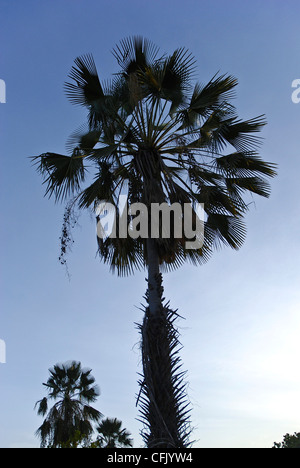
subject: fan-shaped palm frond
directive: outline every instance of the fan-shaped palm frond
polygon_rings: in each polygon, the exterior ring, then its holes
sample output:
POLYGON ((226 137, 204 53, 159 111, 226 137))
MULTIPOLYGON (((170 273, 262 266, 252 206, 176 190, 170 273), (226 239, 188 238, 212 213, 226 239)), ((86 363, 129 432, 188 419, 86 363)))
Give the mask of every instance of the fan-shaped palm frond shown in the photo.
POLYGON ((34 157, 33 159, 38 167, 37 168, 44 178, 44 182, 47 186, 45 194, 50 196, 54 195, 56 200, 65 199, 79 190, 85 177, 85 168, 83 164, 83 158, 81 152, 75 149, 71 157, 54 153, 46 153, 38 157, 34 157))
POLYGON ((154 43, 146 38, 139 36, 134 36, 132 37, 127 37, 120 41, 120 44, 116 45, 113 50, 113 54, 122 70, 125 75, 128 76, 140 70, 145 70, 155 62, 159 49, 154 43))

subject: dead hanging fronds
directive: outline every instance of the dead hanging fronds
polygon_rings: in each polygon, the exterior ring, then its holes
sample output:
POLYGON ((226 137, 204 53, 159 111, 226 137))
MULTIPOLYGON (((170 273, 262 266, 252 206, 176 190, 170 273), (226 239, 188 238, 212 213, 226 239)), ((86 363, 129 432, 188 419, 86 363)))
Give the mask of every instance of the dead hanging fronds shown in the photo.
POLYGON ((75 204, 76 200, 74 198, 66 205, 63 218, 63 221, 60 239, 60 251, 59 260, 62 265, 66 268, 67 275, 70 276, 69 274, 66 255, 67 255, 67 252, 71 250, 71 247, 74 242, 72 234, 72 230, 78 222, 79 214, 75 209, 76 205, 75 204))
MULTIPOLYGON (((190 404, 187 397, 185 377, 186 372, 181 370, 182 365, 179 355, 181 347, 179 340, 179 334, 174 324, 179 315, 169 307, 169 303, 163 304, 165 298, 162 298, 161 314, 153 316, 149 313, 149 307, 144 307, 145 313, 143 323, 138 325, 142 337, 141 342, 143 373, 142 378, 139 382, 140 390, 137 400, 137 404, 140 408, 140 421, 145 425, 141 433, 147 448, 185 448, 190 446, 189 438, 191 433, 190 420, 190 404)), ((161 286, 162 280, 159 274, 158 283, 161 289, 161 295, 163 290, 161 286)), ((148 302, 148 292, 145 298, 148 302)))

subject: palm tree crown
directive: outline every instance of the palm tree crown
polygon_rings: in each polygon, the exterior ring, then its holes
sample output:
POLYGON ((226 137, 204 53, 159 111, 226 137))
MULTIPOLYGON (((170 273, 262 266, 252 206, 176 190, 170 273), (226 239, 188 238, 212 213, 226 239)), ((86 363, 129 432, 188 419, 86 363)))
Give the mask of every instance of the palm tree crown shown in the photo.
MULTIPOLYGON (((123 40, 114 50, 114 55, 120 67, 120 71, 111 81, 101 84, 92 55, 85 55, 77 58, 69 76, 72 82, 65 85, 67 95, 72 103, 85 106, 88 110, 88 127, 85 132, 83 126, 70 137, 67 147, 72 153, 68 156, 51 153, 45 153, 35 158, 47 186, 46 193, 58 200, 74 195, 80 209, 94 207, 103 200, 113 203, 118 209, 119 194, 126 192, 128 203, 143 202, 148 206, 152 203, 190 203, 194 208, 196 203, 203 203, 206 215, 203 245, 197 249, 186 249, 184 235, 180 238, 158 238, 155 242, 158 249, 161 267, 176 267, 187 259, 197 264, 207 260, 215 247, 223 243, 235 249, 240 248, 245 236, 245 227, 242 218, 249 206, 243 199, 243 193, 254 193, 266 197, 270 195, 270 187, 265 178, 275 176, 274 166, 261 160, 257 152, 259 141, 257 134, 265 123, 263 116, 248 120, 239 120, 231 101, 238 80, 231 76, 215 76, 205 85, 192 81, 195 74, 195 60, 185 48, 177 49, 171 56, 158 56, 158 48, 146 39, 135 37, 123 40), (84 188, 91 166, 95 169, 93 182, 84 188)), ((114 238, 98 239, 100 257, 121 275, 148 264, 147 241, 141 237, 134 239, 127 235, 114 238)))
POLYGON ((57 364, 51 369, 49 369, 50 375, 46 383, 42 384, 47 388, 48 395, 36 403, 38 406, 38 414, 43 416, 47 415, 43 423, 36 432, 40 438, 42 447, 49 446, 52 448, 56 448, 70 440, 75 434, 77 430, 84 436, 88 437, 93 431, 92 422, 98 422, 103 415, 89 404, 95 402, 100 393, 98 387, 94 384, 95 380, 91 373, 91 369, 82 369, 80 362, 73 361, 63 364, 57 364), (56 401, 54 405, 48 410, 48 400, 56 401))
POLYGON ((107 448, 128 447, 132 447, 132 440, 129 433, 126 429, 121 429, 123 423, 116 418, 106 418, 97 426, 97 430, 99 434, 98 439, 101 448, 107 448))

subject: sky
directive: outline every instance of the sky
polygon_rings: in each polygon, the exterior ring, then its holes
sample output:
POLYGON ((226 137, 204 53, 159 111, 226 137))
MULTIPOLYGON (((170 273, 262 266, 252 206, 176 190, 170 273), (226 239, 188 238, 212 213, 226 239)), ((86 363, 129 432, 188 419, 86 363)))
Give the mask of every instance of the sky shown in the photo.
POLYGON ((156 43, 162 52, 171 53, 178 47, 187 47, 197 60, 197 80, 206 83, 216 72, 233 74, 239 81, 234 102, 240 118, 246 119, 265 114, 268 123, 262 133, 264 140, 260 152, 261 157, 278 165, 278 176, 271 181, 272 193, 269 199, 254 198, 246 218, 247 238, 239 252, 226 248, 215 253, 208 263, 200 267, 187 265, 164 276, 165 296, 182 317, 177 323, 181 336, 183 369, 187 370, 188 393, 191 404, 194 448, 270 448, 286 434, 300 431, 300 378, 299 355, 300 311, 299 234, 300 104, 292 101, 292 82, 300 78, 300 39, 299 24, 300 4, 298 0, 216 0, 212 2, 200 0, 108 0, 0 0, 0 79, 6 83, 6 102, 0 102, 0 188, 1 210, 0 251, 0 340, 6 344, 6 362, 0 364, 0 448, 39 448, 35 432, 43 421, 34 409, 35 402, 44 396, 48 370, 54 364, 76 359, 91 370, 102 392, 95 405, 106 417, 117 417, 132 435, 135 447, 142 447, 136 402, 138 374, 141 370, 138 324, 142 321, 141 305, 146 288, 146 272, 138 272, 133 276, 119 279, 96 256, 96 225, 88 214, 83 214, 74 232, 74 243, 68 258, 69 277, 59 261, 59 243, 64 207, 45 197, 41 179, 32 166, 30 157, 49 151, 63 153, 69 135, 86 121, 86 110, 71 105, 64 93, 63 86, 75 58, 85 53, 93 53, 100 78, 105 80, 118 70, 111 51, 122 38, 140 34, 156 43))

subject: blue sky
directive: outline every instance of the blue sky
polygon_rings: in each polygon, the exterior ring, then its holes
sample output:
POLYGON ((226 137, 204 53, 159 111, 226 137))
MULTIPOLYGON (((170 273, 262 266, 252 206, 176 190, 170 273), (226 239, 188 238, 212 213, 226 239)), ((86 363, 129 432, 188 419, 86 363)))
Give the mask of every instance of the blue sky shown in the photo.
POLYGON ((300 408, 299 335, 300 328, 299 219, 299 145, 300 104, 292 103, 292 81, 300 78, 299 0, 227 1, 129 0, 60 0, 42 1, 0 0, 1 18, 0 78, 6 82, 6 104, 0 103, 1 288, 0 293, 0 338, 6 342, 6 364, 0 364, 0 447, 39 447, 39 442, 33 434, 42 421, 33 410, 35 402, 44 396, 43 382, 47 379, 49 366, 75 358, 91 369, 102 391, 96 406, 106 416, 120 418, 133 436, 136 446, 141 446, 135 401, 138 390, 137 381, 140 369, 139 336, 135 324, 143 319, 139 309, 146 287, 144 271, 125 279, 116 277, 96 257, 95 223, 85 214, 74 232, 74 244, 69 259, 70 280, 58 260, 63 207, 45 198, 40 178, 31 165, 29 157, 48 151, 64 152, 66 141, 72 131, 85 122, 86 112, 69 104, 62 87, 75 58, 87 52, 93 53, 100 77, 105 79, 118 69, 110 50, 124 37, 139 34, 149 38, 167 53, 185 45, 197 59, 197 79, 205 83, 218 71, 236 76, 239 81, 235 103, 240 117, 246 119, 265 113, 268 124, 263 131, 262 158, 278 164, 278 177, 272 181, 272 194, 269 200, 254 198, 252 208, 247 216, 248 238, 240 251, 221 250, 203 267, 188 266, 164 276, 165 296, 185 319, 178 323, 181 333, 183 366, 187 369, 194 430, 195 447, 270 447, 287 432, 299 431, 300 408))

